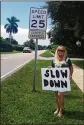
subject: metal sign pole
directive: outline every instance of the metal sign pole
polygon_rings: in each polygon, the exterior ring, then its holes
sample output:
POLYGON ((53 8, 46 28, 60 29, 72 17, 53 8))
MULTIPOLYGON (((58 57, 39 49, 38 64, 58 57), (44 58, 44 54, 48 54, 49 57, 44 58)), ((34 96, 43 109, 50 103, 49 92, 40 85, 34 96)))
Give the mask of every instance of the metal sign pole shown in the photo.
POLYGON ((36 66, 37 56, 38 44, 38 39, 36 39, 35 50, 35 58, 34 71, 34 79, 33 86, 33 90, 31 91, 36 92, 35 86, 36 82, 36 66))

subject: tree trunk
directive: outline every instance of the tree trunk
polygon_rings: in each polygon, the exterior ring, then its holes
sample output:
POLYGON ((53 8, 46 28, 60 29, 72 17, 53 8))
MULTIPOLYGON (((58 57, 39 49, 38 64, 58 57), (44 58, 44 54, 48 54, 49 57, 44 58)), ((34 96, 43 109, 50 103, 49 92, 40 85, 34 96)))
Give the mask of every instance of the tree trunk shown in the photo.
POLYGON ((9 38, 11 44, 11 42, 12 34, 10 33, 9 32, 9 38))

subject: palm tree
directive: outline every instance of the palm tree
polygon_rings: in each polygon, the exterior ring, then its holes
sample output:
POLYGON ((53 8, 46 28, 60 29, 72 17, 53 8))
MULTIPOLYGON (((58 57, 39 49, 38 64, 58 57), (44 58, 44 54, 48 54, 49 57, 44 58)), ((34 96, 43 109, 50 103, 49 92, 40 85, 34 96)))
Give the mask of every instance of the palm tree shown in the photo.
POLYGON ((7 21, 10 22, 3 27, 5 28, 7 33, 9 33, 9 36, 10 42, 11 44, 12 33, 14 33, 14 34, 18 32, 18 27, 17 22, 19 22, 19 21, 16 17, 12 16, 11 18, 7 18, 7 21))

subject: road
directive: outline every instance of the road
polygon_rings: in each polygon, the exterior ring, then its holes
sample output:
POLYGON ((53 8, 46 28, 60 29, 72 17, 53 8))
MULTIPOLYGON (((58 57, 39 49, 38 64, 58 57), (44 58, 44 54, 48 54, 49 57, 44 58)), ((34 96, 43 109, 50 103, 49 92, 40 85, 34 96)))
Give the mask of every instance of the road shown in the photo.
MULTIPOLYGON (((1 80, 2 80, 14 73, 14 72, 18 70, 31 60, 35 58, 35 52, 34 51, 31 53, 23 53, 9 54, 1 54, 1 80)), ((40 50, 42 51, 38 51, 37 56, 38 56, 46 50, 40 50)))

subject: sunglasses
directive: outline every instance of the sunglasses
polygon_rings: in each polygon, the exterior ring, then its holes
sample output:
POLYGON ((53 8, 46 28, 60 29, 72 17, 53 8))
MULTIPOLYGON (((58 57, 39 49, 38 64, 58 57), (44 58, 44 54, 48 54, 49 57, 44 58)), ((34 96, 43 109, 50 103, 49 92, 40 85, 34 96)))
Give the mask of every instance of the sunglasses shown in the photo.
POLYGON ((65 50, 58 49, 59 52, 65 52, 65 50))

